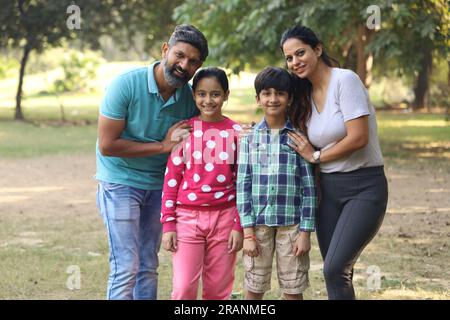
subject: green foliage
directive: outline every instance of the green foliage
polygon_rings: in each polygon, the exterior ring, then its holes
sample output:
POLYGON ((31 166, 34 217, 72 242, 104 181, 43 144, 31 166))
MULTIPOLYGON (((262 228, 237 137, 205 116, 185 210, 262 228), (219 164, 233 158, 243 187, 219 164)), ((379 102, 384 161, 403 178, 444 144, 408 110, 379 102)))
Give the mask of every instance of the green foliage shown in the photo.
MULTIPOLYGON (((373 39, 368 48, 374 53, 376 59, 384 63, 378 67, 382 68, 388 61, 394 61, 394 70, 397 75, 414 75, 420 68, 420 62, 427 50, 431 50, 436 55, 448 56, 448 48, 450 45, 449 30, 450 20, 450 12, 447 4, 445 0, 404 0, 396 3, 388 2, 382 10, 382 24, 381 29, 373 39)), ((392 73, 392 69, 384 71, 392 73)))
POLYGON ((95 79, 97 67, 99 66, 100 60, 98 56, 91 52, 86 53, 74 51, 71 51, 66 55, 62 65, 64 75, 62 79, 55 80, 52 91, 59 93, 71 91, 79 91, 87 88, 89 81, 95 79))
POLYGON ((431 106, 445 107, 450 108, 450 91, 448 75, 450 74, 450 61, 440 57, 435 59, 434 64, 434 69, 430 80, 431 83, 429 93, 429 102, 431 106))
POLYGON ((3 56, 0 56, 0 79, 2 79, 11 76, 12 72, 18 70, 19 65, 17 61, 17 60, 8 58, 3 56))
POLYGON ((80 10, 80 29, 70 29, 68 24, 73 17, 74 11, 67 12, 70 5, 75 4, 63 1, 41 0, 30 1, 20 0, 15 1, 5 0, 0 0, 0 47, 10 48, 22 50, 20 79, 17 94, 15 119, 24 119, 21 110, 22 82, 25 68, 30 52, 41 52, 50 47, 56 47, 61 45, 66 41, 78 39, 81 47, 89 46, 94 49, 100 48, 99 38, 103 35, 108 35, 116 39, 122 47, 133 46, 132 38, 136 33, 147 34, 146 43, 151 42, 150 46, 155 47, 155 41, 159 41, 163 34, 166 35, 171 31, 166 28, 172 21, 169 13, 180 1, 148 1, 142 0, 120 1, 103 1, 77 0, 76 4, 80 10), (149 30, 156 30, 150 33, 149 30))
POLYGON ((355 38, 355 24, 364 22, 367 15, 363 10, 372 3, 368 0, 350 1, 336 1, 316 0, 296 1, 292 0, 256 1, 235 0, 231 1, 213 1, 207 0, 199 1, 189 0, 174 10, 174 17, 177 21, 190 22, 198 25, 207 36, 211 47, 211 57, 214 61, 231 68, 235 72, 243 70, 246 63, 260 67, 268 64, 283 65, 283 60, 279 45, 280 38, 284 30, 296 24, 301 23, 312 28, 318 33, 333 55, 342 58, 341 48, 350 40, 355 38))
MULTIPOLYGON (((235 72, 243 70, 246 64, 263 66, 269 64, 283 65, 283 61, 279 46, 279 41, 284 30, 298 23, 306 25, 317 32, 331 54, 342 61, 344 50, 356 38, 358 26, 364 25, 369 15, 365 9, 374 3, 369 0, 346 1, 310 0, 299 1, 295 0, 271 0, 257 1, 235 0, 224 1, 202 0, 189 0, 175 9, 174 17, 177 21, 194 23, 207 35, 211 49, 211 58, 208 62, 218 63, 229 67, 235 72)), ((377 3, 381 11, 381 30, 372 33, 366 49, 375 55, 375 67, 388 74, 391 70, 384 68, 386 60, 394 60, 393 66, 401 72, 412 74, 418 67, 423 47, 428 46, 442 53, 449 47, 448 29, 450 18, 450 14, 445 0, 402 0, 397 2, 383 1, 377 3)))

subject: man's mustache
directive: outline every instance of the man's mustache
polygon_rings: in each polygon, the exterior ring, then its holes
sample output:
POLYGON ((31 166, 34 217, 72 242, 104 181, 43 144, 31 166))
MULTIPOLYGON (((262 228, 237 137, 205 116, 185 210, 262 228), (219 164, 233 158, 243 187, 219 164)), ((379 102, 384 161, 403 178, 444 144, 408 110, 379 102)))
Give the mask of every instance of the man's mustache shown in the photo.
POLYGON ((188 75, 188 73, 184 70, 183 70, 181 66, 175 65, 174 67, 173 65, 172 71, 177 71, 183 75, 183 77, 187 77, 188 75))

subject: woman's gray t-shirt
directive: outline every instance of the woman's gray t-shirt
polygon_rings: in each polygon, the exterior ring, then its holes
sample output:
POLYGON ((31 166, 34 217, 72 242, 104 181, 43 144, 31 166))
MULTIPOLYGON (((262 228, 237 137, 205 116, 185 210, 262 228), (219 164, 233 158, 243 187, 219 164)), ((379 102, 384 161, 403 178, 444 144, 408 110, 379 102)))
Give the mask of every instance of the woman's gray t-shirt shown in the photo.
POLYGON ((311 118, 307 125, 308 127, 308 136, 311 143, 317 148, 325 150, 331 147, 346 136, 346 131, 345 122, 359 117, 368 115, 369 127, 369 136, 368 143, 365 147, 337 160, 320 164, 321 172, 327 173, 336 172, 346 172, 356 170, 361 168, 379 166, 383 165, 383 159, 378 139, 375 114, 375 110, 371 103, 366 89, 357 74, 348 69, 332 68, 330 82, 327 91, 326 101, 323 110, 319 114, 312 98, 312 113, 311 118))

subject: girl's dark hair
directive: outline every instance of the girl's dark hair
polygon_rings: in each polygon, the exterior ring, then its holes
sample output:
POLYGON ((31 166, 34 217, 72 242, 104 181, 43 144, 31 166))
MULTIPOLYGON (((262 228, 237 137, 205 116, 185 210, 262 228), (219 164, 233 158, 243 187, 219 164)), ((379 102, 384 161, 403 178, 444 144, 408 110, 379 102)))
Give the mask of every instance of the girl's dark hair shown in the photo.
POLYGON ((294 86, 293 88, 292 78, 291 74, 284 69, 276 67, 265 67, 262 71, 258 73, 255 79, 254 84, 255 89, 257 96, 263 90, 273 88, 277 90, 282 91, 288 92, 289 96, 293 96, 294 92, 294 86))
MULTIPOLYGON (((312 83, 306 78, 302 79, 294 75, 294 80, 295 96, 293 108, 290 108, 289 117, 293 125, 306 133, 307 131, 306 125, 310 118, 312 113, 311 95, 312 89, 312 83)), ((304 26, 297 25, 284 31, 280 41, 280 49, 284 54, 283 46, 286 41, 293 38, 300 40, 314 49, 320 44, 322 45, 322 53, 320 57, 325 64, 330 67, 340 67, 339 61, 327 55, 324 46, 322 42, 311 29, 304 26)))
POLYGON ((229 91, 229 86, 228 79, 226 74, 223 70, 216 67, 208 67, 200 70, 196 73, 193 79, 192 89, 195 91, 199 81, 204 78, 216 78, 219 83, 221 86, 225 93, 229 91))

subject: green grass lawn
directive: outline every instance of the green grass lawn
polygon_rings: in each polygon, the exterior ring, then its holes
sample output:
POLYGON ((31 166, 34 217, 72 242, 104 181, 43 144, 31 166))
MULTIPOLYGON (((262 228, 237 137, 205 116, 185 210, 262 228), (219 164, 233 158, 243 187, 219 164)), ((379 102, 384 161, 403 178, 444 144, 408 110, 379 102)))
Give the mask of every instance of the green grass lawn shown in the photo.
POLYGON ((377 115, 379 136, 384 156, 390 158, 401 160, 423 161, 428 160, 434 160, 441 164, 449 163, 450 157, 450 122, 444 120, 444 115, 428 114, 392 114, 380 112, 377 115))
POLYGON ((33 157, 51 154, 76 153, 94 153, 97 133, 96 125, 68 126, 55 126, 22 122, 4 121, 0 121, 0 157, 5 158, 14 158, 33 157))
MULTIPOLYGON (((93 152, 97 133, 96 126, 98 107, 93 103, 84 105, 67 107, 68 120, 77 121, 87 120, 90 125, 59 125, 46 120, 58 121, 58 115, 54 108, 47 108, 37 105, 24 109, 26 117, 33 122, 18 122, 5 119, 11 111, 0 109, 0 156, 5 157, 30 157, 49 154, 93 152)), ((433 114, 404 114, 379 111, 377 115, 379 137, 384 157, 400 162, 409 160, 423 162, 434 161, 441 165, 448 164, 450 157, 450 123, 446 122, 443 115, 433 114)), ((259 121, 261 116, 256 114, 256 109, 248 90, 239 90, 224 108, 224 113, 231 118, 241 122, 259 121)))
MULTIPOLYGON (((108 272, 108 248, 106 232, 97 213, 93 212, 68 216, 31 218, 19 217, 0 218, 0 242, 4 246, 0 247, 1 275, 0 284, 1 288, 0 299, 105 299, 108 272), (80 271, 80 288, 76 290, 69 290, 66 283, 71 279, 70 266, 76 266, 80 271)), ((445 260, 446 251, 435 252, 427 261, 427 267, 422 253, 415 247, 405 248, 405 244, 400 239, 389 237, 383 238, 377 237, 376 241, 367 247, 356 263, 354 273, 354 284, 358 299, 449 299, 449 291, 437 283, 425 280, 432 275, 439 275, 439 270, 426 271, 432 267, 436 270, 445 260), (370 265, 382 265, 381 289, 373 291, 367 288, 368 275, 366 271, 370 265)), ((310 253, 311 267, 309 274, 311 287, 305 292, 305 299, 326 299, 326 293, 323 279, 321 259, 315 234, 311 235, 312 249, 310 253)), ((159 276, 158 299, 170 299, 172 271, 170 254, 161 248, 159 256, 160 261, 159 276)), ((243 299, 243 269, 241 259, 242 252, 238 252, 233 299, 243 299)), ((276 272, 272 272, 272 289, 266 293, 265 299, 281 300, 281 293, 278 288, 276 272)), ((435 246, 445 246, 445 239, 441 239, 435 246)))

